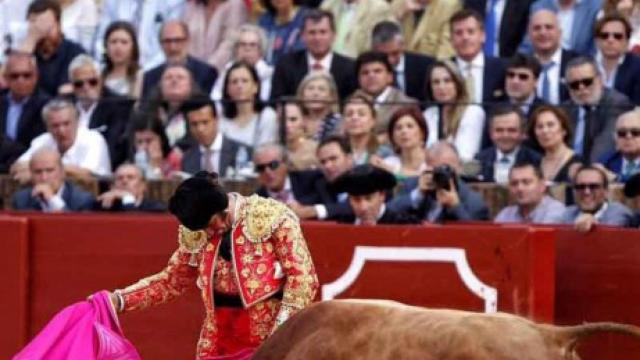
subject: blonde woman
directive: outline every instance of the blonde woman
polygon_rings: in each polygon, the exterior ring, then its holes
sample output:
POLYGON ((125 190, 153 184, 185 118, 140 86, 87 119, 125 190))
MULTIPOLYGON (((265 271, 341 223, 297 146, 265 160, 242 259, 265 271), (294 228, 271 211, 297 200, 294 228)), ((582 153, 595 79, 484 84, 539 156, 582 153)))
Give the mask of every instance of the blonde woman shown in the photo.
POLYGON ((471 160, 480 149, 485 120, 485 112, 480 106, 469 104, 469 98, 464 81, 455 69, 455 65, 448 61, 436 61, 430 68, 427 74, 427 80, 426 99, 434 104, 423 112, 429 131, 427 142, 427 147, 441 140, 445 140, 452 143, 458 150, 460 157, 463 161, 471 160))
POLYGON ((304 119, 306 132, 308 137, 319 142, 331 135, 335 134, 339 130, 341 119, 338 108, 338 94, 337 87, 333 78, 330 73, 324 72, 309 72, 303 79, 299 85, 297 91, 296 96, 301 102, 305 115, 304 119))

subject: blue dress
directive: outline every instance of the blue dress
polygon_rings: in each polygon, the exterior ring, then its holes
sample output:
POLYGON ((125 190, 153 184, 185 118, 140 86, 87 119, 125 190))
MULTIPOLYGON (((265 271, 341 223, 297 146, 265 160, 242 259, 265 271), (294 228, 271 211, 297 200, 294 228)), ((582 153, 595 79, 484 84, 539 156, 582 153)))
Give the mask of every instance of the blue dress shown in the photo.
POLYGON ((274 13, 267 12, 259 18, 258 25, 265 30, 267 36, 268 42, 267 50, 265 56, 267 62, 272 65, 275 65, 280 57, 285 54, 299 50, 306 49, 302 41, 301 36, 304 19, 307 9, 304 7, 299 7, 295 16, 289 23, 279 24, 276 23, 276 17, 274 13))

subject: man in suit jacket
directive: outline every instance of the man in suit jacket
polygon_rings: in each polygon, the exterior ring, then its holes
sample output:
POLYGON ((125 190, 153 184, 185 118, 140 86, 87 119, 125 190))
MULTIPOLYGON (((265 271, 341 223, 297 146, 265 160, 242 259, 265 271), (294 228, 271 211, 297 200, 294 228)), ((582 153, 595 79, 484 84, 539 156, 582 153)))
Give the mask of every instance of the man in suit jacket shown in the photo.
POLYGON ((598 70, 595 61, 589 58, 579 57, 572 60, 567 66, 566 77, 570 92, 571 100, 565 104, 571 119, 574 132, 571 145, 576 153, 592 162, 596 162, 604 155, 615 150, 614 133, 616 120, 621 113, 630 110, 632 106, 626 96, 612 89, 605 88, 602 78, 598 70))
POLYGON ((460 172, 462 167, 458 153, 453 145, 444 141, 440 141, 431 146, 428 151, 426 161, 427 171, 417 179, 413 178, 406 181, 406 187, 414 189, 408 194, 398 196, 387 204, 391 209, 401 212, 411 212, 419 218, 431 222, 489 220, 489 211, 481 195, 474 191, 459 178, 456 174, 460 172), (453 174, 447 187, 437 186, 434 180, 434 171, 442 171, 446 165, 448 173, 453 174))
POLYGON ((434 59, 428 56, 405 51, 405 43, 400 26, 396 23, 391 21, 384 21, 379 23, 374 27, 372 35, 372 50, 383 53, 387 56, 389 63, 394 67, 394 85, 400 90, 410 97, 422 102, 426 101, 426 75, 428 70, 434 59))
MULTIPOLYGON (((219 129, 219 121, 217 115, 215 104, 207 97, 197 97, 187 101, 183 106, 182 110, 185 118, 187 121, 190 133, 196 143, 184 155, 182 159, 182 171, 193 174, 203 170, 217 173, 223 178, 227 176, 227 170, 230 168, 236 170, 236 156, 238 151, 243 145, 224 136, 219 129)), ((247 149, 247 155, 250 156, 251 149, 247 149)))
POLYGON ((0 135, 0 174, 5 174, 9 172, 10 167, 19 157, 27 148, 21 144, 10 139, 1 134, 0 135))
MULTIPOLYGON (((574 51, 582 55, 592 55, 595 49, 592 31, 598 14, 601 10, 603 0, 594 0, 566 1, 562 2, 555 0, 537 0, 531 5, 530 12, 533 14, 542 9, 548 10, 557 14, 561 12, 566 13, 572 13, 572 16, 564 16, 561 26, 564 31, 561 42, 563 48, 574 51)), ((531 52, 531 41, 527 36, 518 49, 522 52, 531 52)))
POLYGON ((336 22, 336 40, 333 45, 334 51, 350 58, 355 58, 362 53, 370 49, 372 28, 379 22, 393 19, 389 3, 384 0, 358 0, 354 1, 338 0, 325 0, 321 5, 321 9, 328 11, 332 14, 336 22))
POLYGON ((188 55, 189 35, 186 24, 180 21, 172 20, 164 23, 161 28, 159 36, 161 45, 166 59, 164 63, 144 73, 143 79, 142 96, 144 98, 148 97, 158 84, 167 64, 183 64, 191 73, 195 81, 203 92, 210 93, 215 82, 218 74, 217 70, 211 66, 193 57, 188 55))
POLYGON ((338 177, 353 168, 353 160, 351 148, 349 143, 345 138, 333 135, 323 140, 318 146, 316 152, 322 176, 319 176, 314 185, 314 190, 318 197, 318 203, 311 205, 292 204, 290 208, 302 219, 333 220, 346 217, 353 216, 353 212, 347 198, 347 193, 338 191, 333 184, 338 177))
POLYGON ((525 162, 538 166, 541 159, 541 155, 524 145, 523 141, 525 137, 525 118, 522 112, 518 107, 512 106, 504 106, 496 109, 492 112, 490 123, 490 137, 493 145, 478 153, 475 158, 480 162, 481 168, 479 176, 479 181, 492 182, 497 182, 505 185, 508 181, 510 169, 516 164, 525 162))
POLYGON ((373 101, 375 106, 377 119, 376 132, 379 134, 386 134, 388 125, 391 117, 396 110, 416 103, 415 99, 409 97, 393 86, 394 78, 394 70, 387 57, 384 53, 372 51, 368 51, 361 54, 356 61, 356 73, 358 77, 358 93, 362 93, 373 101))
POLYGON ((0 134, 27 147, 33 139, 45 131, 45 126, 41 116, 42 108, 49 98, 36 87, 38 80, 38 72, 35 57, 29 54, 15 52, 8 56, 4 71, 4 78, 7 84, 7 91, 0 92, 0 134))
POLYGON ((490 56, 503 57, 510 57, 514 55, 518 47, 522 41, 525 33, 529 16, 529 11, 532 0, 464 0, 464 6, 484 15, 486 32, 494 35, 494 40, 487 39, 487 43, 494 44, 488 49, 485 45, 485 54, 490 56), (495 5, 491 9, 491 4, 495 5), (489 27, 493 24, 493 28, 489 27))
POLYGON ((513 105, 519 107, 527 120, 536 108, 547 103, 537 96, 536 89, 539 76, 541 71, 541 67, 538 61, 533 57, 521 54, 517 54, 510 58, 507 66, 505 82, 505 94, 508 102, 513 105))
POLYGON ((608 154, 601 158, 599 162, 616 175, 616 181, 625 182, 632 176, 640 171, 640 112, 636 110, 632 110, 619 116, 616 122, 615 137, 616 151, 608 154))
POLYGON ((538 59, 542 67, 537 86, 538 96, 547 102, 556 105, 568 100, 569 94, 564 79, 567 63, 574 58, 579 56, 576 52, 562 48, 561 44, 562 30, 555 12, 545 9, 540 9, 533 13, 529 22, 528 31, 528 36, 531 40, 532 46, 531 54, 538 59))
POLYGON ((456 54, 454 60, 466 83, 470 101, 476 103, 486 103, 493 102, 503 94, 503 88, 506 62, 502 59, 484 55, 483 48, 485 41, 485 34, 482 15, 473 10, 464 9, 455 13, 450 20, 452 43, 456 54))
POLYGON ((270 100, 275 101, 283 96, 294 96, 301 81, 311 71, 329 71, 336 82, 340 98, 345 98, 355 90, 356 86, 353 60, 349 58, 332 51, 332 46, 335 39, 335 25, 332 13, 320 10, 309 10, 305 16, 302 32, 302 38, 306 46, 306 50, 294 52, 281 57, 275 67, 272 79, 270 100))
POLYGON ((13 209, 18 210, 33 210, 47 212, 72 211, 79 211, 92 209, 94 197, 70 182, 65 180, 65 174, 60 155, 56 150, 47 149, 43 149, 35 152, 29 163, 29 167, 32 175, 33 186, 19 191, 14 195, 12 205, 13 209))
POLYGON ((449 18, 457 11, 461 8, 459 0, 425 0, 410 2, 403 0, 393 0, 391 4, 392 10, 402 29, 403 36, 406 41, 407 46, 407 50, 440 59, 444 59, 449 58, 454 55, 454 51, 451 45, 450 36, 449 18))
POLYGON ((417 217, 413 216, 407 212, 398 211, 391 208, 385 204, 387 192, 394 188, 396 184, 396 180, 394 175, 387 171, 369 164, 362 164, 354 167, 336 179, 334 185, 338 192, 344 192, 348 194, 348 200, 353 210, 353 214, 348 216, 340 217, 337 221, 358 225, 395 224, 416 224, 420 221, 417 217))
POLYGON ((132 211, 161 212, 166 211, 166 206, 161 202, 147 198, 145 194, 147 186, 142 170, 133 164, 126 163, 119 166, 114 173, 114 180, 110 190, 100 195, 97 199, 95 206, 96 210, 113 211, 132 211))
POLYGON ((634 217, 633 212, 624 205, 620 203, 608 200, 608 180, 606 174, 601 168, 590 165, 586 165, 577 170, 574 180, 573 186, 576 205, 570 206, 565 210, 564 222, 568 224, 574 224, 577 230, 582 232, 586 232, 592 229, 596 224, 600 224, 613 226, 626 227, 633 225, 634 217))
POLYGON ((627 51, 629 45, 629 41, 632 31, 632 27, 627 18, 620 14, 615 13, 605 15, 597 21, 594 30, 594 35, 597 48, 596 61, 607 87, 615 89, 628 96, 631 101, 635 104, 640 104, 640 57, 627 51))
POLYGON ((256 194, 260 196, 277 200, 287 204, 296 204, 311 205, 319 203, 318 196, 315 192, 314 185, 320 174, 316 171, 305 171, 289 172, 286 161, 286 150, 281 146, 277 144, 265 144, 256 149, 253 156, 255 169, 258 174, 258 180, 260 187, 256 190, 256 194))
POLYGON ((126 159, 128 146, 126 134, 127 123, 133 106, 134 100, 117 95, 104 86, 104 82, 101 75, 100 67, 90 56, 82 54, 76 57, 69 66, 69 78, 73 88, 73 96, 79 115, 79 126, 100 132, 108 143, 112 169, 115 168, 126 159))

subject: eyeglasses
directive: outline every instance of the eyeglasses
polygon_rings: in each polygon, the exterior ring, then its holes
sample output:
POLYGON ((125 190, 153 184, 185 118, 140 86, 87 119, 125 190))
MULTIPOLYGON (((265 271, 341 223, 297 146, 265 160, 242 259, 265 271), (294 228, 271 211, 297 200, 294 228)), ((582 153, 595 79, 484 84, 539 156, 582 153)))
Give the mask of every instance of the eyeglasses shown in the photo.
POLYGON ((73 84, 74 88, 78 89, 83 88, 85 84, 87 84, 91 87, 96 87, 99 83, 99 79, 97 78, 89 78, 91 79, 81 80, 77 80, 73 81, 73 84))
POLYGON ((600 183, 579 183, 581 184, 576 184, 573 186, 576 191, 582 192, 588 189, 588 190, 592 192, 604 188, 604 185, 600 183))
POLYGON ((621 40, 624 38, 625 38, 625 34, 617 32, 600 32, 597 37, 603 40, 606 40, 612 37, 616 40, 620 41, 621 40))
POLYGON ((274 160, 264 164, 256 164, 255 167, 256 172, 261 173, 262 173, 268 168, 271 170, 276 170, 281 164, 282 163, 278 160, 274 160))
POLYGON ((581 85, 585 87, 589 87, 594 84, 595 77, 589 77, 591 78, 586 78, 572 81, 568 82, 568 85, 570 89, 575 90, 579 90, 581 86, 581 85))
POLYGON ((518 79, 522 81, 526 81, 530 79, 530 74, 526 73, 520 73, 512 71, 508 71, 507 73, 507 77, 510 79, 513 79, 517 77, 518 79))
POLYGON ((184 42, 188 39, 185 37, 180 37, 178 38, 167 38, 161 39, 161 43, 164 44, 179 44, 184 42))
POLYGON ((640 128, 619 128, 621 129, 616 129, 616 133, 617 137, 621 138, 625 138, 629 136, 630 134, 633 138, 638 137, 640 137, 640 128))
POLYGON ((34 75, 34 73, 32 72, 14 72, 16 73, 11 73, 7 74, 7 75, 9 79, 14 81, 20 79, 18 78, 23 78, 24 80, 28 80, 32 78, 34 75))

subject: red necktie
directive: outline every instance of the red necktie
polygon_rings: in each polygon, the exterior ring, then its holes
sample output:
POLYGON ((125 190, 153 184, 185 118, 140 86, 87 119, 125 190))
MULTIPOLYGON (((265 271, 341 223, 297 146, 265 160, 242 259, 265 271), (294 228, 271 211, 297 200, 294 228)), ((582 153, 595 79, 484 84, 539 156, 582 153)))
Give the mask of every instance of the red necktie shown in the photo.
POLYGON ((323 65, 319 62, 315 62, 312 66, 312 70, 316 71, 320 71, 324 70, 324 69, 323 65))

